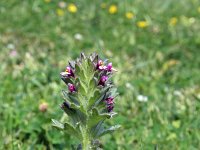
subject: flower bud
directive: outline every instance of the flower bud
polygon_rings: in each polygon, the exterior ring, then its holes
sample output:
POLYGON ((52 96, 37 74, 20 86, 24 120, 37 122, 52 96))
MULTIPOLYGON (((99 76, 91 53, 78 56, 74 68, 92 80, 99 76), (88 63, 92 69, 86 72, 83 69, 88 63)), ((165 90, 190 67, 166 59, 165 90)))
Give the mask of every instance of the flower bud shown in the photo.
POLYGON ((63 108, 65 108, 69 109, 70 107, 69 103, 65 101, 64 103, 63 101, 63 105, 62 103, 61 108, 65 109, 63 108))
POLYGON ((111 72, 112 70, 112 63, 110 63, 108 64, 106 70, 107 68, 107 71, 111 72))
POLYGON ((48 108, 48 104, 45 102, 41 103, 39 106, 39 110, 42 112, 46 112, 48 108))
POLYGON ((111 112, 113 110, 114 106, 112 105, 108 105, 107 108, 108 112, 111 112))
POLYGON ((72 93, 76 91, 75 86, 73 84, 69 83, 68 84, 68 90, 72 93))
POLYGON ((114 97, 109 97, 105 99, 106 104, 108 112, 111 112, 113 110, 114 106, 114 97))
POLYGON ((108 63, 108 66, 107 64, 106 69, 108 72, 117 71, 116 69, 112 67, 112 63, 108 63))
POLYGON ((108 77, 107 76, 103 76, 100 78, 99 85, 100 85, 104 86, 106 81, 108 80, 108 77))
POLYGON ((114 101, 114 98, 113 97, 109 97, 105 100, 107 105, 110 105, 114 103, 113 99, 114 101))

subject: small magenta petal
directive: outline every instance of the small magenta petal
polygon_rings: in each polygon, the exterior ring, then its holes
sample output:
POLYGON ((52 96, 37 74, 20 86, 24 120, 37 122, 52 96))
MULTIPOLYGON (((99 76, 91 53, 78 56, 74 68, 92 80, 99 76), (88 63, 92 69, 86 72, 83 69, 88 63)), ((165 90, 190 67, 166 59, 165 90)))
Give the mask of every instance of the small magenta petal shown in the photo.
POLYGON ((112 105, 108 105, 107 108, 108 112, 111 112, 113 110, 114 106, 112 105))
POLYGON ((106 81, 108 80, 108 77, 107 76, 103 76, 100 78, 99 85, 100 85, 104 86, 106 81))
POLYGON ((113 110, 114 106, 114 97, 109 97, 105 99, 106 105, 108 112, 111 112, 113 110))
POLYGON ((112 70, 112 63, 109 63, 106 68, 107 68, 107 71, 111 72, 112 70))
POLYGON ((75 86, 73 84, 69 83, 68 86, 68 90, 72 93, 76 91, 75 86))
POLYGON ((106 70, 107 67, 105 66, 104 65, 102 60, 99 60, 97 64, 96 68, 101 71, 102 70, 106 70))
POLYGON ((69 66, 67 66, 65 71, 69 78, 70 77, 74 77, 74 74, 72 70, 69 66))
POLYGON ((110 97, 105 100, 108 105, 113 104, 115 102, 113 100, 115 99, 112 97, 110 97))

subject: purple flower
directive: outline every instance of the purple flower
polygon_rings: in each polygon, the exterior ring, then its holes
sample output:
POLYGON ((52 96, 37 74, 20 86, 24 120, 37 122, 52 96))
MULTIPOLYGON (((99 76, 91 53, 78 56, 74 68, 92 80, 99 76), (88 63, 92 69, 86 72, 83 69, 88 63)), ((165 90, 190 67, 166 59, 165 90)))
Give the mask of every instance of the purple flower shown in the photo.
POLYGON ((106 68, 107 71, 110 72, 112 71, 112 63, 109 63, 106 68))
POLYGON ((108 112, 111 112, 113 110, 114 106, 114 97, 109 97, 105 99, 106 104, 108 112))
POLYGON ((70 67, 66 67, 66 70, 65 71, 69 78, 70 77, 72 77, 70 76, 74 77, 74 74, 71 68, 70 67))
POLYGON ((97 63, 97 69, 98 69, 100 68, 98 67, 103 65, 103 61, 101 60, 100 59, 97 63))
POLYGON ((108 105, 107 108, 108 112, 111 112, 113 110, 114 106, 112 105, 108 105))
POLYGON ((60 73, 62 77, 66 78, 67 77, 74 77, 74 74, 72 70, 69 66, 67 66, 65 72, 62 72, 60 73))
POLYGON ((113 97, 109 97, 105 100, 108 105, 110 105, 114 103, 113 99, 114 101, 114 98, 113 97))
POLYGON ((107 76, 103 76, 100 78, 99 85, 100 85, 104 86, 106 81, 108 80, 108 77, 107 76))
POLYGON ((68 84, 68 90, 72 93, 76 91, 75 86, 73 84, 69 83, 68 84))
POLYGON ((99 60, 97 64, 97 69, 100 70, 105 70, 106 69, 106 65, 105 67, 102 60, 99 60))
POLYGON ((109 72, 114 71, 118 71, 116 69, 112 67, 112 63, 108 63, 107 67, 106 65, 106 70, 109 72))

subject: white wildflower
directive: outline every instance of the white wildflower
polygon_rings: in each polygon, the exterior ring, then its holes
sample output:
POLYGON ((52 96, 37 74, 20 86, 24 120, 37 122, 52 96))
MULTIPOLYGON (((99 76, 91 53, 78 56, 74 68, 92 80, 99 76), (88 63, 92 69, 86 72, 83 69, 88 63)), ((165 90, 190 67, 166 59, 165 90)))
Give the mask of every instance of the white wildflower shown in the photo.
POLYGON ((80 33, 76 33, 74 36, 75 39, 78 40, 82 40, 83 38, 83 37, 80 33))
POLYGON ((65 8, 66 7, 66 3, 63 1, 62 1, 58 3, 59 7, 61 8, 65 8))
POLYGON ((133 88, 132 84, 128 83, 126 83, 126 88, 133 89, 134 91, 134 86, 133 88))
POLYGON ((176 96, 182 96, 182 93, 180 91, 176 90, 172 93, 176 96))
POLYGON ((11 43, 7 45, 7 48, 11 50, 15 49, 15 45, 11 43))
POLYGON ((147 102, 148 101, 148 97, 143 95, 138 95, 137 98, 138 101, 143 102, 147 102))

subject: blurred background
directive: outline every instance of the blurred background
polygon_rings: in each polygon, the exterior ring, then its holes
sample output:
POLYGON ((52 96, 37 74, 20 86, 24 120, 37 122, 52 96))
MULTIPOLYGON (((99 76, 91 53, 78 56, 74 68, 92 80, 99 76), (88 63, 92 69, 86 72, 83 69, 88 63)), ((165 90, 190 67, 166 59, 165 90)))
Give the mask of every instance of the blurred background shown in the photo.
POLYGON ((200 146, 200 33, 200 0, 125 0, 121 1, 117 0, 75 0, 6 0, 0 0, 0 6, 0 149, 6 150, 17 149, 27 150, 70 149, 70 144, 76 144, 77 140, 52 128, 51 123, 51 118, 59 119, 63 113, 59 106, 62 102, 61 90, 66 88, 60 78, 59 73, 65 69, 68 61, 79 56, 80 52, 90 53, 95 51, 103 58, 109 58, 113 65, 118 71, 113 79, 118 88, 119 96, 114 110, 120 114, 107 124, 121 124, 122 128, 111 135, 107 135, 101 139, 104 149, 109 150, 152 149, 156 146, 163 150, 174 149, 179 150, 198 150, 200 146))

